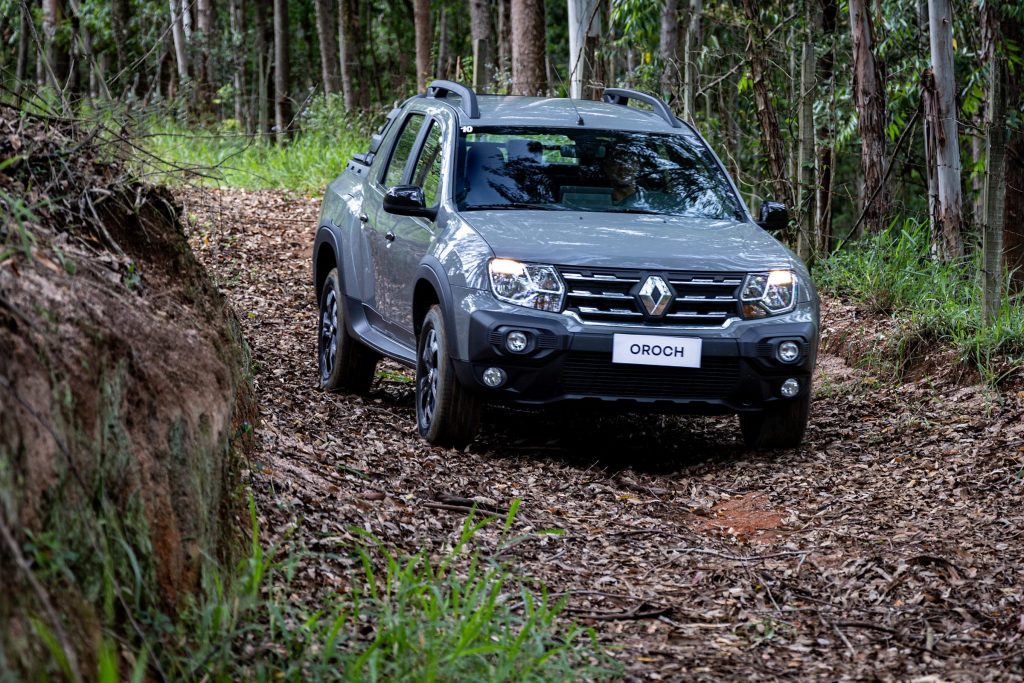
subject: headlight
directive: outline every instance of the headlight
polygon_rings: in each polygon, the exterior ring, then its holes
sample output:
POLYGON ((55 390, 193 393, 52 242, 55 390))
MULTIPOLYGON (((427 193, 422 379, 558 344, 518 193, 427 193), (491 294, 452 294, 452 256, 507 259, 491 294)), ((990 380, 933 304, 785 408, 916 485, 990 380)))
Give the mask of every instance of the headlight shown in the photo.
POLYGON ((741 295, 745 318, 755 318, 788 312, 795 307, 797 295, 797 278, 794 272, 790 270, 775 270, 765 273, 752 273, 747 276, 743 286, 741 295))
POLYGON ((507 259, 496 258, 490 261, 488 267, 492 291, 499 300, 521 306, 555 312, 561 311, 564 295, 564 286, 555 268, 549 265, 529 264, 507 259))

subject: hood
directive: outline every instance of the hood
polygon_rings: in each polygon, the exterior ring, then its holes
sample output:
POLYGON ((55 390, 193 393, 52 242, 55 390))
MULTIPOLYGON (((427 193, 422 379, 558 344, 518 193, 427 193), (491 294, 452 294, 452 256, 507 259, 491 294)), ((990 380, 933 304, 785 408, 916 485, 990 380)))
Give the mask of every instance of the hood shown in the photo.
POLYGON ((561 265, 658 270, 751 271, 793 266, 799 262, 787 248, 758 226, 746 222, 691 217, 616 213, 519 210, 464 211, 461 216, 489 245, 497 257, 561 265))

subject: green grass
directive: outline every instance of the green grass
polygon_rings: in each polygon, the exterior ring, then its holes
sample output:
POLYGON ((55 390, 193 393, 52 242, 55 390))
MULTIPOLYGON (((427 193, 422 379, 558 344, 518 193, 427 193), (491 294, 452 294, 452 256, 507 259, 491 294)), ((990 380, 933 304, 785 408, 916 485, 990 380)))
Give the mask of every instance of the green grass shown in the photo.
MULTIPOLYGON (((215 574, 206 583, 204 594, 185 611, 159 667, 173 680, 345 681, 410 680, 534 681, 601 680, 621 673, 620 667, 602 648, 592 631, 558 620, 563 604, 551 601, 543 590, 536 592, 502 565, 470 549, 476 533, 493 519, 475 522, 468 517, 452 550, 438 559, 423 552, 401 558, 368 533, 359 532, 363 543, 353 550, 349 590, 309 602, 294 599, 291 587, 300 559, 296 554, 280 560, 261 547, 253 511, 253 538, 250 552, 229 589, 215 574)), ((514 508, 506 520, 505 533, 511 524, 514 508)))
POLYGON ((936 343, 948 345, 955 349, 964 364, 977 368, 988 383, 997 384, 1024 361, 1024 295, 1007 296, 1009 277, 1004 275, 1004 295, 998 315, 991 325, 983 324, 981 312, 980 253, 960 262, 942 263, 929 257, 930 241, 928 224, 907 218, 902 224, 894 223, 888 231, 851 246, 816 264, 815 279, 820 286, 881 313, 893 316, 897 324, 896 350, 900 355, 936 343))
POLYGON ((321 192, 330 181, 343 171, 352 154, 367 151, 371 125, 377 122, 360 117, 346 115, 338 100, 318 100, 298 119, 298 131, 286 145, 278 146, 270 139, 248 136, 241 132, 237 120, 228 120, 218 126, 201 128, 186 127, 166 117, 150 119, 145 125, 146 131, 135 140, 144 151, 134 154, 133 163, 138 173, 153 182, 232 186, 247 189, 286 189, 304 192, 321 192))

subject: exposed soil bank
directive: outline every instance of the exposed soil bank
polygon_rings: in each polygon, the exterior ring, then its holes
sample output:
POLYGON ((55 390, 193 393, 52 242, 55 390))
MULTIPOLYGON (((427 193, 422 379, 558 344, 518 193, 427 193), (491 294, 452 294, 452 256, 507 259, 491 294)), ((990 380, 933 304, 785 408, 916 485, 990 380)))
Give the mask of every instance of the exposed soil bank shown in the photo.
POLYGON ((138 621, 172 613, 198 585, 205 563, 228 560, 239 499, 240 446, 256 418, 246 350, 236 318, 193 255, 185 239, 173 199, 165 190, 123 181, 119 167, 100 161, 109 148, 67 125, 25 119, 11 109, 0 110, 0 310, 0 668, 36 679, 56 665, 40 634, 51 632, 79 672, 93 676, 101 629, 132 622, 129 632, 138 636, 138 621))

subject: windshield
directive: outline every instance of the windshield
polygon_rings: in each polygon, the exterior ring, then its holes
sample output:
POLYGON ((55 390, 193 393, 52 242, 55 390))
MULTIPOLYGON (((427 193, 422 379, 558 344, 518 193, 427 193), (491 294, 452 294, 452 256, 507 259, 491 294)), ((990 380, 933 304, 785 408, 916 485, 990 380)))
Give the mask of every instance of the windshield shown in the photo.
POLYGON ((506 128, 473 128, 460 132, 455 199, 460 210, 529 208, 533 209, 663 214, 715 218, 743 219, 739 204, 719 166, 701 142, 685 135, 569 129, 506 128))

